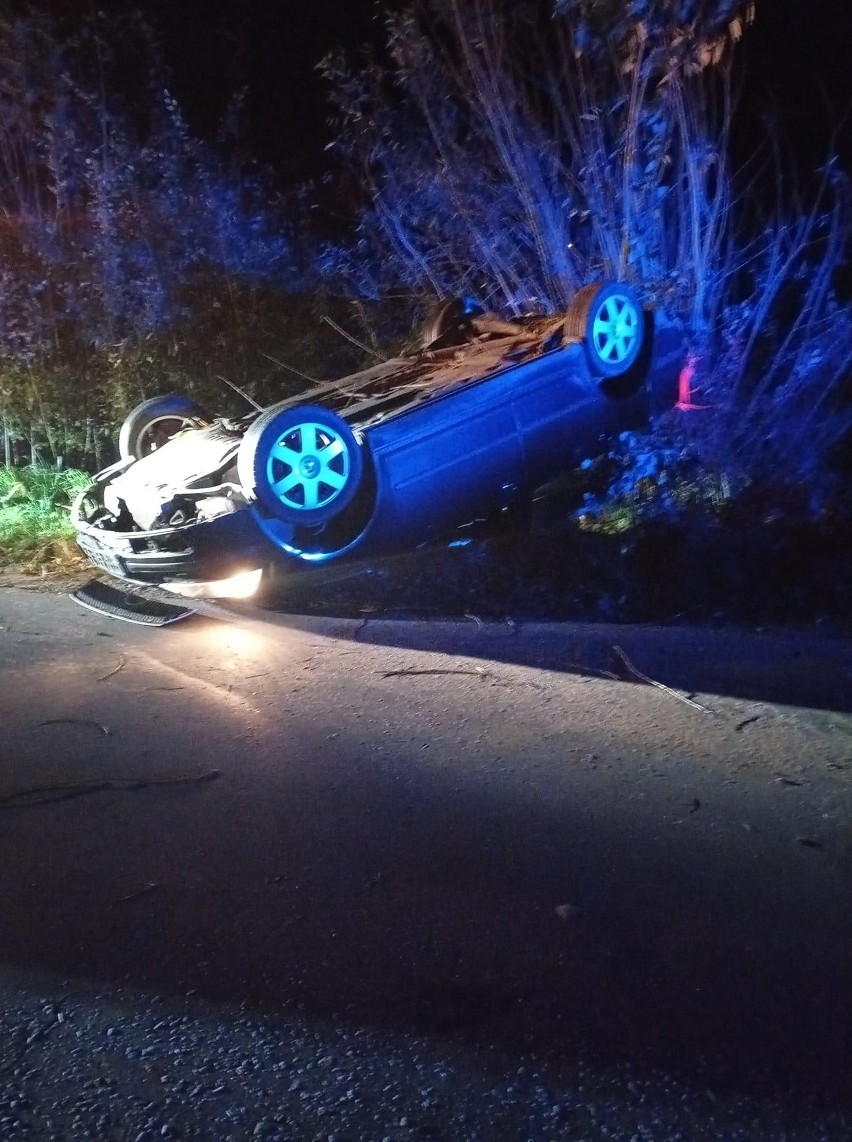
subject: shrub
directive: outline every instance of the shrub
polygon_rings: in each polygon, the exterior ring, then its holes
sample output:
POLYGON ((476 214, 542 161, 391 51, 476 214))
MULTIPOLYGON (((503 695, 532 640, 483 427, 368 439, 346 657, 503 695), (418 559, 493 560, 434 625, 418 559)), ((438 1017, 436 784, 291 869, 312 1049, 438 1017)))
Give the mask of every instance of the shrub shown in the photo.
POLYGON ((62 471, 35 466, 12 469, 0 466, 0 558, 7 562, 44 565, 60 556, 65 563, 74 550, 73 531, 67 514, 72 497, 87 484, 89 478, 85 473, 71 469, 62 471))
POLYGON ((323 266, 375 296, 401 286, 416 296, 476 294, 491 306, 513 312, 562 309, 580 284, 596 278, 624 278, 683 325, 685 358, 693 356, 702 411, 679 410, 661 424, 660 448, 667 436, 684 437, 696 457, 735 487, 756 479, 823 483, 852 425, 849 392, 852 317, 836 289, 852 232, 848 181, 832 162, 811 205, 782 192, 790 177, 780 165, 774 187, 758 174, 759 156, 743 171, 731 171, 730 145, 736 93, 736 45, 754 16, 754 4, 723 0, 558 0, 548 21, 538 0, 418 0, 410 10, 386 17, 386 53, 369 55, 355 67, 339 54, 324 61, 338 116, 337 150, 362 192, 358 240, 353 250, 327 249, 323 266))
POLYGON ((25 447, 31 459, 97 454, 97 427, 113 425, 139 397, 133 390, 146 362, 152 365, 145 386, 168 379, 177 326, 188 320, 232 318, 236 303, 250 305, 258 290, 293 290, 300 282, 280 200, 257 171, 226 165, 211 150, 192 137, 172 96, 151 33, 138 18, 94 14, 62 36, 48 19, 36 15, 0 22, 0 314, 0 409, 8 462, 25 447))

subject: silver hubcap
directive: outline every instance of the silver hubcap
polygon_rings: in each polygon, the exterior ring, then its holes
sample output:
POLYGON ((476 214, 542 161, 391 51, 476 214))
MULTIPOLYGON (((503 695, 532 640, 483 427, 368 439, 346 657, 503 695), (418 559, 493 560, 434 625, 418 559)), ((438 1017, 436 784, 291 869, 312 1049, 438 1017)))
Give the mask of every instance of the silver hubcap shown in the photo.
POLYGON ((306 511, 326 506, 341 493, 350 476, 350 455, 345 441, 333 428, 308 421, 296 426, 280 437, 270 451, 267 463, 267 476, 271 490, 281 503, 292 509, 306 511))
POLYGON ((632 300, 622 295, 612 295, 604 300, 594 318, 592 335, 595 350, 600 358, 607 363, 620 364, 629 357, 635 346, 638 333, 638 314, 632 300))

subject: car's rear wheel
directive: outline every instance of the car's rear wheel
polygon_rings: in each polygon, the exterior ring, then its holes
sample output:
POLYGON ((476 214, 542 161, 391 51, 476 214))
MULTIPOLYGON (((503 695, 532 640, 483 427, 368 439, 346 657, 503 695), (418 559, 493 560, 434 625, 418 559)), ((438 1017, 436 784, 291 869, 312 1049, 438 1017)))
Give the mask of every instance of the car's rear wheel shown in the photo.
POLYGON ((256 419, 244 437, 238 455, 238 470, 243 490, 269 513, 288 523, 309 527, 326 523, 350 505, 358 490, 364 471, 363 450, 351 428, 342 418, 320 406, 304 405, 286 408, 272 408, 256 419))
POLYGON ((145 401, 132 410, 121 427, 119 438, 119 451, 121 458, 138 460, 159 448, 179 432, 187 428, 200 427, 211 422, 209 415, 192 399, 179 394, 165 394, 145 401))
POLYGON ((627 372, 636 362, 642 350, 645 332, 645 318, 641 304, 636 294, 629 286, 619 283, 594 283, 584 287, 576 294, 566 315, 564 325, 564 337, 566 341, 583 341, 590 369, 597 377, 618 377, 627 372))
POLYGON ((421 330, 421 346, 424 351, 435 350, 463 344, 475 335, 472 320, 484 312, 481 306, 472 298, 455 298, 442 301, 435 307, 421 330))

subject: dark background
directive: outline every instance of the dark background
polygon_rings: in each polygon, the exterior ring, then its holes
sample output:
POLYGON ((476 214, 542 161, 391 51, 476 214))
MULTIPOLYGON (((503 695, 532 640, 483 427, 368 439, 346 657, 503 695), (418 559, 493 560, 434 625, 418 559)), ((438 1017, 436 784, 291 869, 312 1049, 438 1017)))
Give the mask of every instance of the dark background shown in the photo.
MULTIPOLYGON (((205 136, 213 135, 232 93, 246 84, 248 141, 258 159, 273 166, 284 184, 315 176, 329 165, 323 149, 332 137, 324 84, 316 72, 316 63, 337 44, 353 51, 366 40, 381 41, 383 7, 403 8, 401 0, 382 5, 376 0, 140 0, 113 0, 97 7, 110 11, 141 10, 159 34, 176 95, 194 130, 205 136)), ((823 162, 832 145, 833 129, 839 129, 834 146, 848 170, 852 165, 852 125, 849 114, 852 103, 852 6, 845 0, 757 0, 755 24, 747 31, 743 44, 744 84, 738 115, 736 146, 741 159, 765 134, 762 116, 774 108, 803 176, 823 162)), ((46 0, 41 6, 55 15, 72 17, 94 9, 88 0, 46 0)))

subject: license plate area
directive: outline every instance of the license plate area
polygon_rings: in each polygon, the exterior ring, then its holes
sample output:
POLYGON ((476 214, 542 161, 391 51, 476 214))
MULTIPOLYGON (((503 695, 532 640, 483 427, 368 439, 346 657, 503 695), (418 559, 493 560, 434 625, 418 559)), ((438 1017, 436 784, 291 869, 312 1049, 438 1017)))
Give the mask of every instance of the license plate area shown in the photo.
POLYGON ((78 533, 77 540, 79 545, 89 560, 100 569, 119 578, 126 578, 126 570, 123 560, 111 551, 103 548, 85 535, 78 533))

